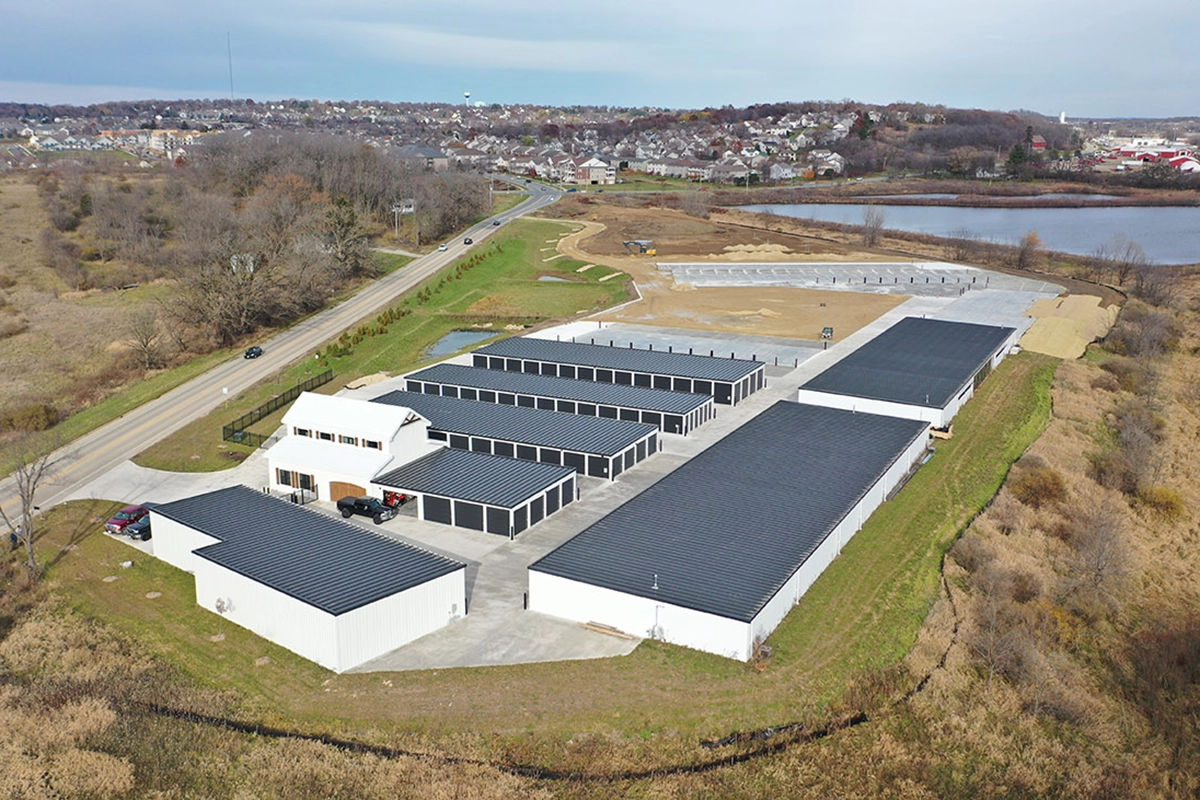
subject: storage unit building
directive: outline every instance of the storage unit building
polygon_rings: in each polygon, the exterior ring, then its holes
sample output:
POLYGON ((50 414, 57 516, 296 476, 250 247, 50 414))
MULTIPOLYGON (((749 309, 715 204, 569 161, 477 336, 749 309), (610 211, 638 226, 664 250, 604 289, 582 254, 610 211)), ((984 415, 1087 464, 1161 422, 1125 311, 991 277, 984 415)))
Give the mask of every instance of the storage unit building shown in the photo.
POLYGON ((654 638, 742 660, 749 659, 756 644, 766 638, 878 506, 904 481, 927 447, 928 423, 781 401, 529 567, 529 609, 568 619, 606 624, 634 635, 654 638))
POLYGON ((418 516, 422 519, 512 537, 576 500, 576 474, 573 468, 446 448, 379 476, 371 483, 382 491, 398 491, 418 498, 418 516))
POLYGON ((240 486, 220 490, 158 506, 152 509, 155 555, 195 574, 197 604, 335 672, 343 672, 444 626, 466 613, 465 564, 376 534, 360 527, 240 486))
POLYGON ((990 372, 1000 363, 1016 342, 1018 332, 1013 328, 912 317, 907 317, 801 386, 798 393, 798 401, 838 408, 924 420, 939 428, 945 428, 990 372))
POLYGON ((443 363, 406 376, 407 391, 517 406, 654 424, 667 433, 686 434, 715 415, 712 396, 648 388, 574 380, 564 378, 468 367, 443 363))
POLYGON ((765 385, 765 364, 757 361, 559 341, 524 337, 515 337, 492 343, 473 352, 473 364, 477 367, 626 385, 638 386, 711 395, 718 404, 734 405, 765 385))
POLYGON ((400 391, 395 391, 376 398, 372 402, 394 405, 411 409, 429 421, 428 437, 454 448, 573 467, 580 474, 612 479, 655 452, 658 444, 658 427, 649 424, 563 413, 400 391))

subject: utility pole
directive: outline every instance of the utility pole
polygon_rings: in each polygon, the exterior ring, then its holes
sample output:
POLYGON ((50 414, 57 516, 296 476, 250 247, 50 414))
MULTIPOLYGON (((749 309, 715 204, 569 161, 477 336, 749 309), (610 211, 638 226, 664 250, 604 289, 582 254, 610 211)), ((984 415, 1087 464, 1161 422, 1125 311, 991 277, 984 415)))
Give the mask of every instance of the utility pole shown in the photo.
POLYGON ((227 47, 228 63, 230 86, 230 96, 231 104, 234 100, 234 84, 232 64, 231 35, 227 30, 227 47))

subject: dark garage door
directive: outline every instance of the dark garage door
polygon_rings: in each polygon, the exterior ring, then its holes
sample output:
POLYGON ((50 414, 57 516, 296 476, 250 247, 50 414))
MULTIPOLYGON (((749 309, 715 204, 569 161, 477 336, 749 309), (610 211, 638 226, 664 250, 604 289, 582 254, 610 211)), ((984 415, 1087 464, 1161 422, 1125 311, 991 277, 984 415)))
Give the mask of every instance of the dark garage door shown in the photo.
POLYGON ((486 512, 487 524, 487 532, 507 536, 509 533, 509 510, 491 507, 488 507, 486 512))
POLYGON ((483 516, 483 506, 478 504, 461 501, 455 501, 454 505, 455 509, 455 518, 457 526, 481 531, 484 529, 483 516))
POLYGON ((451 504, 449 499, 429 496, 427 495, 423 499, 424 518, 427 520, 442 523, 447 525, 451 524, 451 504))

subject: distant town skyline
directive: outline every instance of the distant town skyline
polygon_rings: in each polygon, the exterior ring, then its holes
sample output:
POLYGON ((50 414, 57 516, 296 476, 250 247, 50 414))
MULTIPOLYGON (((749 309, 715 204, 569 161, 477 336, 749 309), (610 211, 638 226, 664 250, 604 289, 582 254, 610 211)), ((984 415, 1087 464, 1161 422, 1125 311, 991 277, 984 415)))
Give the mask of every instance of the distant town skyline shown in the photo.
POLYGON ((256 99, 370 100, 461 103, 467 90, 473 102, 697 108, 770 102, 852 99, 863 103, 913 102, 1084 117, 1166 117, 1198 114, 1190 88, 1200 83, 1200 58, 1193 44, 1200 25, 1200 4, 1176 0, 1160 3, 1148 25, 1093 3, 983 2, 969 5, 945 0, 855 0, 818 9, 772 0, 749 7, 699 0, 689 2, 612 0, 603 4, 552 4, 539 0, 449 0, 441 4, 368 0, 334 4, 315 0, 221 0, 203 5, 126 0, 117 8, 80 0, 51 3, 5 3, 6 55, 0 68, 0 101, 85 105, 114 100, 229 98, 228 40, 232 47, 233 96, 256 99))

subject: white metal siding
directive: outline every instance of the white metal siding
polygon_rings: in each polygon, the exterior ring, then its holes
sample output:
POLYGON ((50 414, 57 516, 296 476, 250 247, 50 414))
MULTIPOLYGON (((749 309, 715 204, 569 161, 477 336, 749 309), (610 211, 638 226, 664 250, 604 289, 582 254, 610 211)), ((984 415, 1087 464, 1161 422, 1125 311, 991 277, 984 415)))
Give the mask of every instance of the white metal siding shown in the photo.
POLYGON ((282 485, 277 482, 278 469, 290 470, 293 474, 293 482, 296 483, 295 474, 301 473, 313 476, 318 494, 318 499, 325 501, 335 501, 340 498, 331 497, 331 483, 336 482, 367 486, 374 474, 361 474, 329 469, 311 461, 301 462, 297 460, 283 459, 269 460, 270 484, 272 489, 285 493, 296 491, 298 487, 282 485))
POLYGON ((217 543, 219 540, 180 523, 162 516, 151 510, 151 522, 153 554, 158 558, 178 568, 192 573, 196 572, 196 563, 201 560, 193 555, 193 551, 201 547, 217 543))
POLYGON ((336 617, 337 635, 338 671, 344 671, 404 645, 418 638, 441 628, 465 614, 465 568, 453 572, 336 617))
POLYGON ((534 611, 581 622, 595 622, 611 626, 635 636, 652 638, 744 661, 750 658, 750 624, 711 614, 535 571, 529 570, 529 608, 534 611))
POLYGON ((331 615, 310 605, 207 560, 197 559, 196 583, 197 603, 215 614, 218 598, 226 603, 226 619, 335 672, 343 672, 442 627, 463 614, 465 606, 464 570, 460 570, 338 616, 331 615))
POLYGON ((876 483, 868 491, 860 502, 849 512, 824 541, 757 614, 751 624, 751 642, 756 636, 764 640, 780 624, 794 606, 841 551, 847 542, 851 539, 918 460, 926 449, 928 438, 927 433, 916 438, 876 483))
POLYGON ((226 619, 329 669, 339 671, 335 617, 305 603, 207 560, 197 558, 196 585, 197 604, 216 614, 216 601, 221 598, 227 606, 223 615, 226 619))
POLYGON ((809 390, 801 388, 798 392, 798 402, 830 408, 924 421, 938 427, 945 427, 953 417, 953 412, 948 414, 946 410, 873 399, 809 390))

